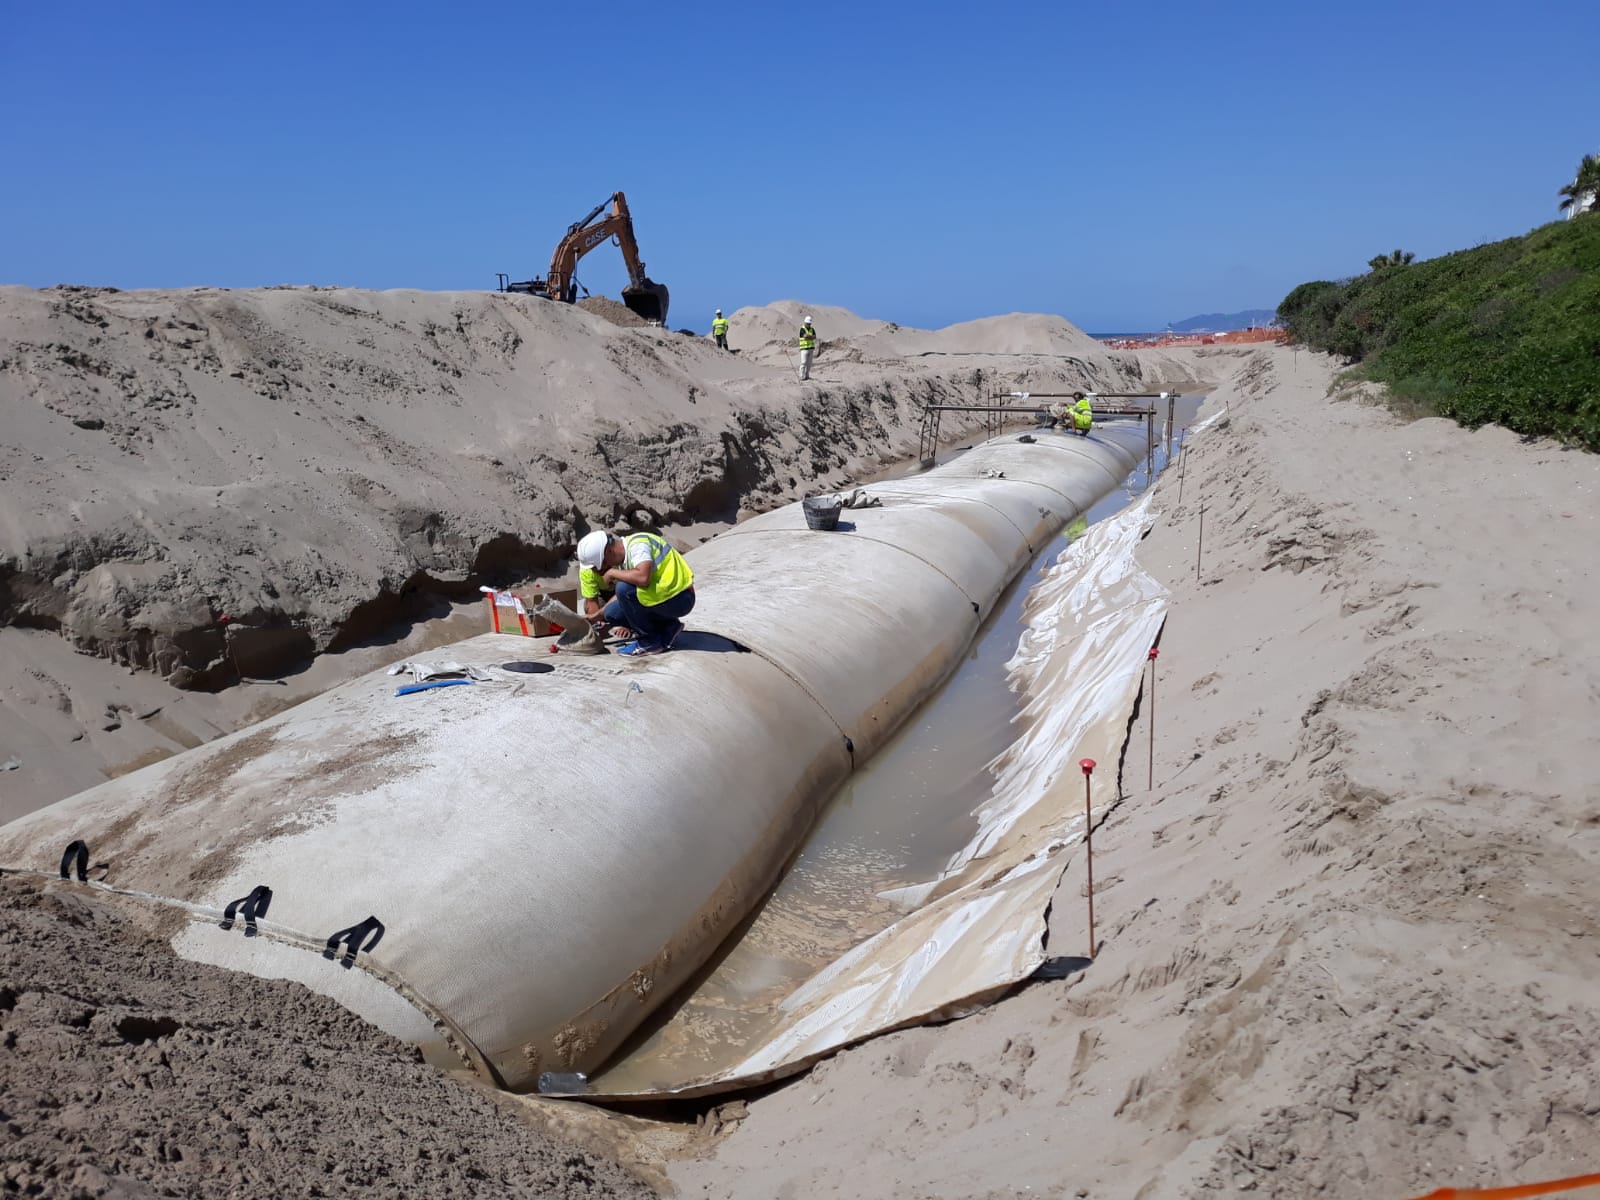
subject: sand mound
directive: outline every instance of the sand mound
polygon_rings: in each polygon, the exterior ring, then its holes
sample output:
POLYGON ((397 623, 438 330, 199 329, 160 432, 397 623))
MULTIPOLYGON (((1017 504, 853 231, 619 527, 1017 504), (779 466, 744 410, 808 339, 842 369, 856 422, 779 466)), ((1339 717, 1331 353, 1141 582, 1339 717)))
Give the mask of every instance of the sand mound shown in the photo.
POLYGON ((950 325, 934 331, 898 329, 866 339, 865 346, 871 354, 877 352, 880 344, 900 355, 928 354, 1053 355, 1068 355, 1100 352, 1104 349, 1091 337, 1063 318, 1048 314, 1014 313, 950 325))
POLYGON ((233 650, 247 674, 359 638, 419 580, 557 568, 590 523, 693 519, 732 508, 767 482, 747 462, 781 419, 736 420, 734 399, 701 376, 715 349, 653 328, 623 328, 582 308, 519 295, 293 289, 151 292, 0 288, 0 408, 9 437, 0 451, 0 577, 0 620, 59 630, 85 649, 171 677, 181 686, 206 685, 223 662, 222 614, 231 616, 233 650))
POLYGON ((787 300, 765 306, 741 308, 730 317, 729 346, 745 351, 793 347, 802 316, 810 314, 821 342, 836 356, 847 355, 855 361, 883 361, 927 355, 1006 355, 1010 356, 1103 354, 1106 348, 1064 318, 1048 314, 1014 313, 950 325, 936 330, 924 330, 860 316, 846 309, 787 300))
POLYGON ((650 323, 619 301, 603 296, 591 296, 577 302, 577 307, 621 327, 637 328, 648 327, 650 323))
POLYGON ((810 314, 821 338, 835 339, 868 335, 890 327, 888 322, 861 317, 847 309, 826 305, 814 305, 799 301, 785 300, 763 306, 741 308, 728 315, 730 348, 746 351, 774 344, 793 345, 803 317, 810 314))

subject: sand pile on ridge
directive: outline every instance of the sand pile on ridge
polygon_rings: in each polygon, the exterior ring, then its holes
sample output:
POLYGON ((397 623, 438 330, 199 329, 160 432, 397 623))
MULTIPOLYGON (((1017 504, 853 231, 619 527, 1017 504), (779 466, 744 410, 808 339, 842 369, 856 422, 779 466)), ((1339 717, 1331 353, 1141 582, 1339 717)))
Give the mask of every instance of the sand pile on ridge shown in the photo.
POLYGON ((56 1196, 103 1197, 357 1194, 390 1197, 647 1197, 655 1193, 612 1164, 537 1133, 508 1102, 419 1063, 413 1050, 296 983, 266 980, 188 963, 126 921, 105 895, 9 877, 0 882, 0 1062, 4 1151, 0 1155, 0 1192, 56 1196))
POLYGON ((621 302, 604 296, 589 296, 577 302, 577 307, 621 327, 637 328, 648 327, 650 323, 634 312, 621 302))
POLYGON ((888 322, 861 317, 846 309, 835 306, 810 304, 800 301, 784 300, 761 306, 748 306, 727 314, 730 324, 728 341, 731 349, 749 351, 771 345, 793 346, 802 318, 807 315, 811 316, 821 338, 836 339, 866 336, 892 326, 888 322))
POLYGON ((741 308, 730 316, 729 346, 744 352, 793 348, 802 316, 811 315, 820 340, 834 357, 845 356, 852 361, 885 361, 931 355, 1071 356, 1104 354, 1105 347, 1064 318, 1050 314, 1016 313, 954 324, 933 331, 858 317, 847 310, 793 301, 781 301, 766 306, 741 308))
POLYGON ((1095 353, 1103 349, 1094 339, 1062 317, 1048 314, 1016 313, 955 324, 931 332, 901 328, 858 340, 871 353, 876 353, 881 345, 901 355, 928 354, 1065 355, 1095 353))

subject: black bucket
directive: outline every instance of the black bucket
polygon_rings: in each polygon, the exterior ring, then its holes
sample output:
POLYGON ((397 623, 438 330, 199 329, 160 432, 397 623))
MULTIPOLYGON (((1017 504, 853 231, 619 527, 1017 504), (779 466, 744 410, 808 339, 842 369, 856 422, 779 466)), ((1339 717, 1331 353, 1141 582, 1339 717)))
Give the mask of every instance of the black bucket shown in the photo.
POLYGON ((810 530, 823 531, 834 530, 837 525, 842 506, 832 497, 825 498, 808 498, 803 501, 803 509, 807 526, 810 530))

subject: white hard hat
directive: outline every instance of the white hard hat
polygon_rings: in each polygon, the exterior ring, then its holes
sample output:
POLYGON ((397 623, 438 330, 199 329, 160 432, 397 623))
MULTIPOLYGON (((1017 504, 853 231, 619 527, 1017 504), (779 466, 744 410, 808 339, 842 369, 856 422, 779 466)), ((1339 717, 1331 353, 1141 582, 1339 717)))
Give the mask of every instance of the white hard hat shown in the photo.
POLYGON ((802 318, 803 323, 807 324, 811 323, 811 317, 808 315, 804 315, 802 318))
POLYGON ((596 570, 601 566, 610 537, 605 531, 593 531, 583 536, 577 544, 576 556, 580 567, 596 570))
POLYGON ((722 315, 722 311, 720 308, 715 310, 715 315, 720 316, 722 315))

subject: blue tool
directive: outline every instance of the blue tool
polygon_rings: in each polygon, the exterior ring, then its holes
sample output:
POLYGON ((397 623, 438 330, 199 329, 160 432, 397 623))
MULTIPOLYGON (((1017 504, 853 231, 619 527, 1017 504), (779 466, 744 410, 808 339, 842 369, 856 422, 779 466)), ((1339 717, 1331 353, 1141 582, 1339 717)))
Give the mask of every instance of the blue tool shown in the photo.
POLYGON ((474 680, 466 679, 451 679, 416 683, 398 688, 395 694, 401 696, 432 689, 471 684, 474 680))

